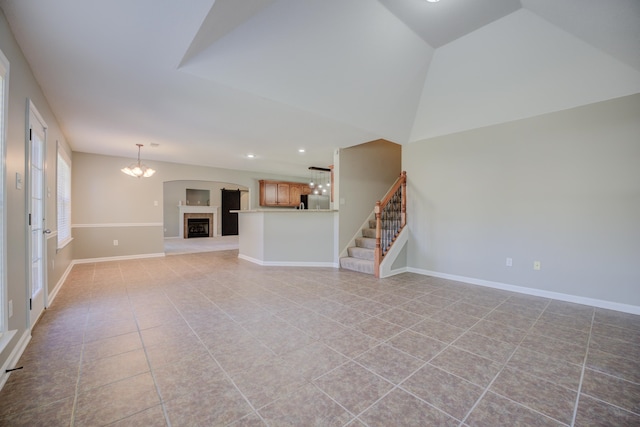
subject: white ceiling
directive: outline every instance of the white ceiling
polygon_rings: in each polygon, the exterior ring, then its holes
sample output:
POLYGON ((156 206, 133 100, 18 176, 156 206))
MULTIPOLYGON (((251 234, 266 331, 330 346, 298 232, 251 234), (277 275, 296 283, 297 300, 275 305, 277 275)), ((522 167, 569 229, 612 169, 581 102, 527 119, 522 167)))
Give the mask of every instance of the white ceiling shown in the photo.
POLYGON ((331 164, 333 150, 381 138, 404 144, 427 138, 523 118, 640 92, 640 0, 445 0, 433 4, 420 0, 192 0, 183 2, 148 0, 55 0, 0 0, 0 5, 73 150, 135 158, 137 143, 146 144, 141 156, 145 159, 305 176, 307 167, 331 164), (256 159, 246 159, 246 153, 256 153, 256 159))

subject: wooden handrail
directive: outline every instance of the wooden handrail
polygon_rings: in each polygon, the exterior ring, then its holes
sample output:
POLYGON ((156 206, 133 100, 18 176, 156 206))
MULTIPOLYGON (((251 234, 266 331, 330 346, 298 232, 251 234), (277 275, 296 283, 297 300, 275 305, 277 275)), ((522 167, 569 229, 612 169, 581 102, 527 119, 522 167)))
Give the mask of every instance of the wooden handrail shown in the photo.
POLYGON ((393 244, 393 241, 399 232, 403 229, 406 224, 406 171, 403 171, 392 187, 382 200, 377 202, 374 210, 376 221, 376 243, 374 255, 374 271, 375 277, 379 278, 380 264, 389 247, 393 244), (400 219, 400 226, 396 229, 392 230, 393 236, 387 247, 383 248, 381 243, 382 239, 382 213, 389 203, 398 192, 401 189, 400 198, 401 202, 400 219))

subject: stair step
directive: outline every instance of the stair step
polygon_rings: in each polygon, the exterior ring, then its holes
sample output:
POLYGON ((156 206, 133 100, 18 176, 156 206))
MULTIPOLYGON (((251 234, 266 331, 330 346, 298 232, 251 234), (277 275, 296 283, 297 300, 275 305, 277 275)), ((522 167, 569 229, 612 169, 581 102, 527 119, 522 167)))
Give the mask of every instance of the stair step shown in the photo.
POLYGON ((374 261, 350 257, 340 258, 340 264, 341 268, 363 273, 374 275, 374 261))
POLYGON ((352 247, 348 248, 348 253, 349 257, 370 260, 374 260, 375 253, 374 249, 371 249, 359 247, 352 247))
POLYGON ((376 236, 376 231, 375 227, 373 228, 368 228, 362 229, 362 236, 368 238, 375 238, 376 236))
POLYGON ((357 247, 371 249, 375 249, 376 239, 374 238, 359 237, 355 239, 357 247))

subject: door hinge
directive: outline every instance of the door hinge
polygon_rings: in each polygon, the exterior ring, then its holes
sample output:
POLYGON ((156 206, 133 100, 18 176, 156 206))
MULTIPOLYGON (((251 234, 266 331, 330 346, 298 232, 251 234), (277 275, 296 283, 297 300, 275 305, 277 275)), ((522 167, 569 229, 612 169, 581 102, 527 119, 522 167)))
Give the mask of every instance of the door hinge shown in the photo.
POLYGON ((32 300, 30 297, 29 302, 29 309, 31 312, 32 308, 32 300))
POLYGON ((32 141, 32 130, 30 127, 29 132, 29 140, 32 141))
POLYGON ((31 215, 29 212, 28 217, 28 225, 31 226, 31 215))

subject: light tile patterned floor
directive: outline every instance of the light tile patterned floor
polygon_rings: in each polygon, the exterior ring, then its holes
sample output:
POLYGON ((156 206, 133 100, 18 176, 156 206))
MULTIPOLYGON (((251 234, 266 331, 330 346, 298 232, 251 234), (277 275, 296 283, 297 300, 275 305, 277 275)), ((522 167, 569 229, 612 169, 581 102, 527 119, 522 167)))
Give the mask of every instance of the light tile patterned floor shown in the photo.
POLYGON ((365 275, 333 269, 264 268, 237 259, 236 250, 75 266, 54 302, 37 325, 20 363, 25 368, 12 374, 0 395, 0 425, 51 426, 166 426, 477 426, 640 425, 640 317, 591 307, 506 292, 408 273, 381 281, 365 275))

